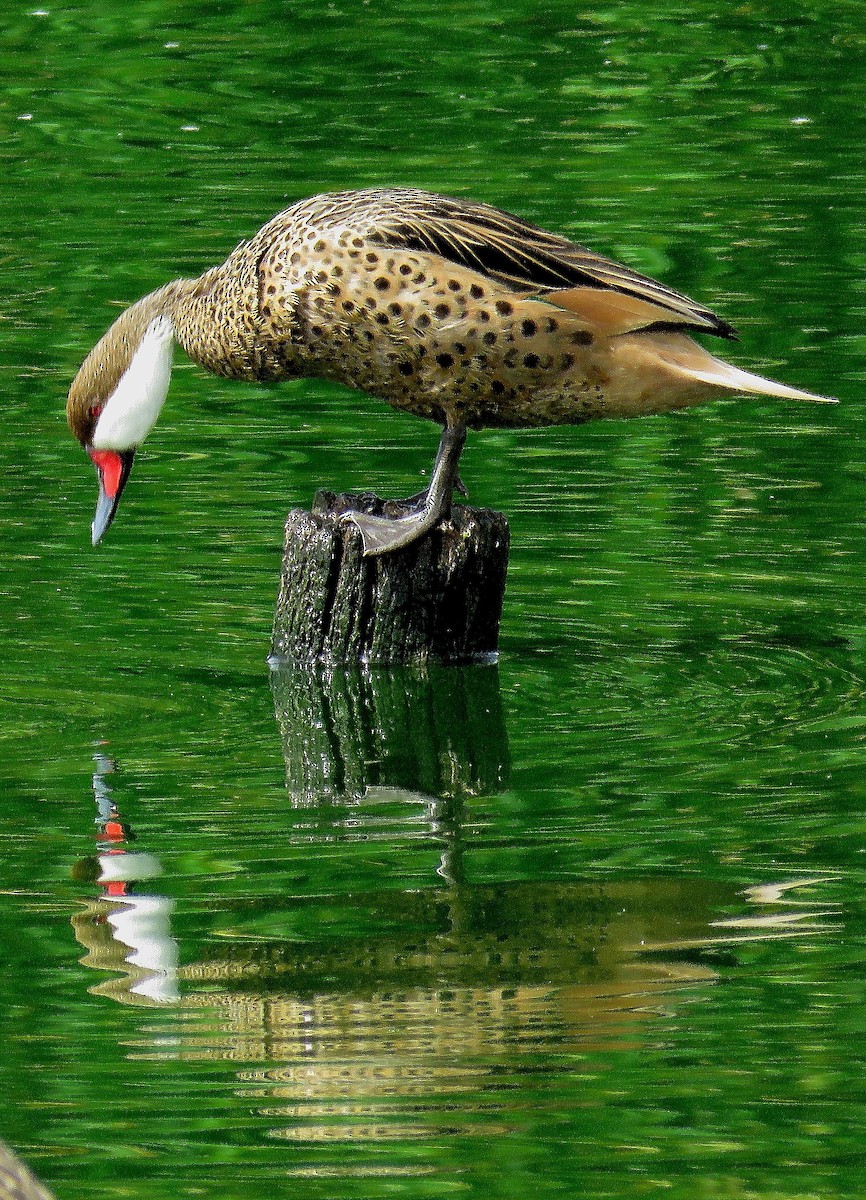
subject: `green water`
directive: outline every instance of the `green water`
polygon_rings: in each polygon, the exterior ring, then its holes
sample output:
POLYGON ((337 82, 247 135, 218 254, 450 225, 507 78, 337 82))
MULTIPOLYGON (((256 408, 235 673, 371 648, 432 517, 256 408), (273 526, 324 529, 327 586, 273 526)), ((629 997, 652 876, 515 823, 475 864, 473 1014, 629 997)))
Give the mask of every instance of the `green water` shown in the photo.
POLYGON ((360 2, 77 5, 47 2, 47 9, 7 6, 0 34, 0 378, 3 384, 0 729, 1 1133, 62 1198, 295 1197, 301 1200, 655 1196, 777 1200, 864 1196, 866 777, 866 453, 863 381, 866 29, 863 4, 639 4, 360 2), (183 361, 105 545, 88 546, 96 480, 63 421, 64 392, 80 360, 122 305, 174 276, 200 272, 287 203, 324 189, 406 183, 491 201, 612 254, 715 307, 743 331, 736 362, 842 399, 837 409, 738 401, 637 423, 471 437, 462 470, 473 499, 508 513, 513 545, 499 666, 456 671, 271 675, 266 661, 284 514, 323 486, 402 495, 420 485, 438 434, 416 419, 318 381, 259 388, 210 378, 183 361))

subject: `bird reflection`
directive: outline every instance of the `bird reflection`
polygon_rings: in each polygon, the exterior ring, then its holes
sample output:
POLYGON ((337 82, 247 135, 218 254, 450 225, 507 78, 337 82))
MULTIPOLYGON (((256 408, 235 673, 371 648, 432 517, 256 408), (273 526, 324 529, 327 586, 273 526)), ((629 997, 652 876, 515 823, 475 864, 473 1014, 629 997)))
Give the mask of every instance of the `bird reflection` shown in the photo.
MULTIPOLYGON (((387 887, 360 870, 358 886, 314 872, 299 886, 268 842, 273 880, 254 875, 247 893, 227 892, 199 944, 185 944, 182 967, 169 929, 170 901, 155 895, 130 896, 130 881, 153 880, 159 868, 152 856, 128 850, 130 834, 108 787, 113 763, 100 755, 95 773, 99 850, 88 875, 103 891, 75 920, 76 934, 89 951, 85 964, 120 974, 94 990, 132 1005, 171 1001, 184 1014, 149 1019, 128 1052, 132 1058, 226 1062, 230 1087, 255 1108, 269 1137, 308 1142, 401 1140, 454 1131, 492 1136, 506 1129, 508 1105, 532 1106, 534 1093, 567 1062, 576 1079, 588 1058, 642 1047, 656 1022, 692 1001, 707 999, 722 970, 736 968, 736 947, 755 938, 813 935, 825 927, 826 914, 810 901, 816 880, 786 880, 742 895, 733 884, 686 875, 677 878, 513 879, 495 883, 477 865, 468 817, 474 797, 503 794, 508 784, 509 753, 495 666, 435 670, 290 671, 271 680, 287 778, 279 829, 286 844, 341 866, 334 845, 352 848, 355 863, 381 855, 396 829, 434 851, 426 868, 387 887)), ((237 813, 237 837, 250 837, 249 812, 237 813)), ((219 837, 233 836, 229 813, 219 837)))
POLYGON ((97 809, 96 824, 97 854, 78 861, 73 872, 74 878, 96 883, 101 893, 72 918, 77 940, 88 950, 83 964, 112 972, 120 970, 123 976, 90 989, 130 1003, 151 1004, 173 1003, 178 999, 177 980, 178 948, 169 930, 174 901, 149 890, 141 891, 139 885, 156 879, 163 872, 159 860, 150 853, 128 849, 134 835, 120 813, 108 781, 117 766, 100 748, 94 755, 93 791, 97 809))

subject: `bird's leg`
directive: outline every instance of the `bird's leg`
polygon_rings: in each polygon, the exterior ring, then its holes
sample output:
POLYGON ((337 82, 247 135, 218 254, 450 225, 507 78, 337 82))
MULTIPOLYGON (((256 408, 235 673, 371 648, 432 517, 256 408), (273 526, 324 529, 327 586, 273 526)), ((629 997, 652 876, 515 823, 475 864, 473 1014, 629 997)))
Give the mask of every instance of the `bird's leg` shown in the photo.
MULTIPOLYGON (((426 500, 428 495, 428 490, 426 489, 407 497, 397 500, 391 502, 407 509, 416 509, 422 506, 426 500)), ((455 474, 453 488, 463 499, 468 498, 469 493, 459 474, 455 474)))
POLYGON ((466 438, 466 425, 461 423, 446 426, 442 434, 427 492, 419 498, 423 501, 417 511, 401 517, 394 518, 357 513, 346 514, 358 527, 362 535, 364 556, 371 556, 386 553, 410 544, 424 535, 449 514, 452 495, 458 477, 457 472, 460 457, 466 438))

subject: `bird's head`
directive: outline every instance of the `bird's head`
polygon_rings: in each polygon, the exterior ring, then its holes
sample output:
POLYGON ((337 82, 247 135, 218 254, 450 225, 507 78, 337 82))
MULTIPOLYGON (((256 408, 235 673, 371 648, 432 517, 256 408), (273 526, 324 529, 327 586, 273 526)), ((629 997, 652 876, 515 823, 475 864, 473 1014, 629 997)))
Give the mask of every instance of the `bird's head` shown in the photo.
POLYGON ((174 329, 168 316, 155 310, 149 296, 122 313, 85 359, 70 388, 67 403, 67 417, 70 428, 89 455, 97 471, 99 494, 92 528, 92 544, 97 545, 112 522, 131 469, 136 450, 155 424, 167 393, 171 372, 174 329))

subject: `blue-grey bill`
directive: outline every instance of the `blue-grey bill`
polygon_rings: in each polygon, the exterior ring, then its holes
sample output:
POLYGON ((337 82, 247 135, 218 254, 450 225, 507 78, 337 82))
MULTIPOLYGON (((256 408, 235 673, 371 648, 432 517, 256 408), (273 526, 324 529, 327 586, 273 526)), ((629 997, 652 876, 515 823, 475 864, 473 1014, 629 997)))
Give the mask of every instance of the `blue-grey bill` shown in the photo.
POLYGON ((119 493, 112 498, 105 492, 100 479, 99 494, 94 518, 91 525, 92 545, 97 545, 106 532, 112 522, 119 503, 119 493))
POLYGON ((121 463, 115 491, 112 496, 106 489, 103 469, 96 463, 99 491, 95 514, 91 526, 92 545, 97 545, 112 523, 133 464, 135 453, 135 449, 118 452, 121 463))

